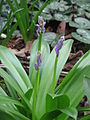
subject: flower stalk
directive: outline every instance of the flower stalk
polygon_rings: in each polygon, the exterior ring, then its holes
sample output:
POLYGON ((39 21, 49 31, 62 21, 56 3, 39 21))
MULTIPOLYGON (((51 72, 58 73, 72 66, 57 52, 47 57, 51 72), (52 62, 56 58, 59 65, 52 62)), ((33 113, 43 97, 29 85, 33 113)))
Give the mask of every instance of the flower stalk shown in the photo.
POLYGON ((37 34, 39 37, 38 46, 37 59, 37 63, 35 65, 35 70, 37 71, 36 75, 34 88, 33 99, 32 112, 32 120, 36 120, 35 111, 36 101, 38 93, 39 88, 39 84, 40 80, 39 82, 40 72, 40 66, 42 62, 41 49, 42 35, 43 32, 44 34, 45 30, 45 23, 42 17, 39 16, 38 19, 38 23, 40 24, 36 24, 36 30, 37 34))
POLYGON ((34 90, 33 97, 32 110, 32 120, 36 120, 35 110, 36 102, 37 95, 39 86, 39 68, 37 68, 36 78, 35 79, 35 83, 34 90))
POLYGON ((54 71, 53 78, 52 89, 52 93, 54 96, 55 86, 56 74, 57 65, 58 59, 57 55, 55 59, 54 71))
POLYGON ((63 46, 64 36, 61 36, 60 39, 57 44, 56 47, 55 52, 56 50, 56 55, 54 67, 53 79, 52 88, 52 93, 54 96, 55 87, 56 83, 55 85, 56 81, 55 82, 56 78, 56 72, 58 60, 59 55, 59 51, 62 47, 63 46))

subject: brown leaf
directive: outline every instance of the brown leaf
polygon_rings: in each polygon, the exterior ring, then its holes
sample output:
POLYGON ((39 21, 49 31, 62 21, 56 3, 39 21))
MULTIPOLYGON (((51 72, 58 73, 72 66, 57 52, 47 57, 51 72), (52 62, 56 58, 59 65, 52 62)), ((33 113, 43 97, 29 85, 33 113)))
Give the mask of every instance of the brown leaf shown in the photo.
POLYGON ((26 44, 25 50, 25 54, 30 54, 31 48, 34 41, 32 40, 33 41, 28 41, 26 44))
POLYGON ((59 25, 56 32, 58 35, 63 34, 65 35, 66 25, 66 23, 64 19, 59 25))

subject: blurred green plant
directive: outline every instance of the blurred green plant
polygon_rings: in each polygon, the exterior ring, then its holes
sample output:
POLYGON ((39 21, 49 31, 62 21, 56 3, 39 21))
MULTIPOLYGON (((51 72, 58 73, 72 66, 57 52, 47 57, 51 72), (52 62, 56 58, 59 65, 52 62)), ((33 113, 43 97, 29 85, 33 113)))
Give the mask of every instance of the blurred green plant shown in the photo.
POLYGON ((10 15, 9 13, 8 19, 6 24, 2 30, 0 34, 5 30, 5 28, 6 26, 7 28, 9 32, 7 32, 7 38, 5 39, 4 40, 2 43, 4 45, 6 44, 8 40, 11 36, 14 31, 16 30, 17 26, 19 26, 20 31, 24 39, 25 43, 26 43, 31 40, 32 40, 35 28, 35 25, 38 19, 38 17, 46 6, 52 1, 50 0, 48 0, 44 2, 44 3, 40 8, 38 12, 34 17, 34 19, 32 14, 33 14, 35 4, 39 1, 37 0, 30 2, 32 3, 31 6, 28 7, 27 0, 24 1, 20 0, 20 2, 17 0, 12 1, 8 0, 7 1, 7 2, 11 10, 10 15), (7 25, 8 27, 11 23, 11 19, 14 17, 16 18, 16 22, 12 26, 11 28, 8 28, 7 25), (33 13, 29 14, 31 10, 31 12, 33 13))

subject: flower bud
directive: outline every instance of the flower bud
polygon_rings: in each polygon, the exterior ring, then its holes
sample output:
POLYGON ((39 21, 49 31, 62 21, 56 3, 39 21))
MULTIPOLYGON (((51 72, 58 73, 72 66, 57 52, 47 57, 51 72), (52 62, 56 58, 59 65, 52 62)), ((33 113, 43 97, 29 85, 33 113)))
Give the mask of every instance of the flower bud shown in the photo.
POLYGON ((56 50, 57 58, 59 55, 59 51, 62 47, 63 46, 63 42, 65 38, 66 37, 62 36, 61 37, 56 46, 55 52, 56 50))

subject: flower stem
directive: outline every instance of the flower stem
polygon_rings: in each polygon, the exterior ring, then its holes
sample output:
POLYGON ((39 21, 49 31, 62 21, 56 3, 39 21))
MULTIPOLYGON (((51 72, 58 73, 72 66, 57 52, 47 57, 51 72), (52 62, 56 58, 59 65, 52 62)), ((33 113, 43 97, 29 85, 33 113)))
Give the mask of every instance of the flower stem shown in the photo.
POLYGON ((40 32, 39 40, 38 47, 38 52, 41 51, 41 45, 42 33, 40 32))
POLYGON ((32 110, 32 120, 36 120, 35 112, 36 100, 39 87, 39 69, 38 67, 37 72, 35 82, 34 90, 33 97, 32 110))
POLYGON ((53 77, 52 90, 52 94, 54 94, 55 88, 55 84, 56 86, 55 82, 56 78, 56 72, 57 66, 58 58, 57 55, 55 59, 54 72, 53 77))

